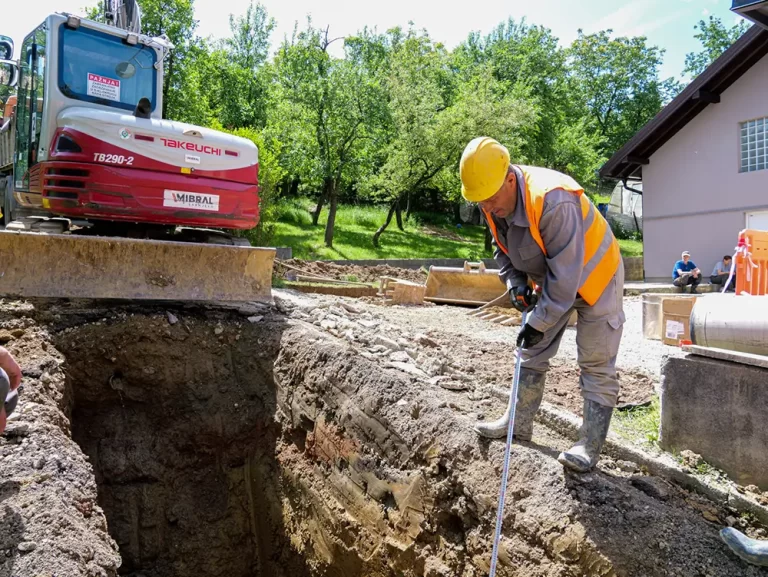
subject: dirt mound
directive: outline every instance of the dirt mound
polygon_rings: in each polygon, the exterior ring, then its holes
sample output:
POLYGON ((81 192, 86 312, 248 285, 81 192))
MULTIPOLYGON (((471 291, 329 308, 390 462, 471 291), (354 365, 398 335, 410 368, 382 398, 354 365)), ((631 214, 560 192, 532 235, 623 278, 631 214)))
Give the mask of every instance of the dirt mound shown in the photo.
POLYGON ((427 273, 419 269, 409 269, 392 267, 388 265, 365 266, 355 265, 344 265, 331 262, 315 261, 305 261, 298 259, 290 259, 282 261, 275 261, 275 273, 282 278, 289 279, 295 278, 295 274, 304 274, 335 279, 368 283, 378 283, 381 276, 386 276, 421 283, 426 282, 427 273), (294 268, 282 267, 281 263, 287 265, 294 268))

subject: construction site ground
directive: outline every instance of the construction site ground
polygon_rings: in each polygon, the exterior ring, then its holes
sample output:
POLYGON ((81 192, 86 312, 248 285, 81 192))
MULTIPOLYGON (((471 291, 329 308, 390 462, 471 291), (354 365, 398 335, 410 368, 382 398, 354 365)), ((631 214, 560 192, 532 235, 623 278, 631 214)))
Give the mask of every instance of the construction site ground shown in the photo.
MULTIPOLYGON (((0 576, 39 577, 109 576, 344 577, 480 577, 488 573, 504 443, 479 439, 470 426, 478 419, 495 419, 504 409, 503 393, 511 383, 517 327, 503 327, 467 316, 468 309, 444 306, 385 306, 376 298, 353 299, 274 290, 275 303, 236 307, 61 301, 3 302, 0 306, 0 339, 20 361, 24 375, 22 399, 0 443, 0 576)), ((727 577, 768 575, 768 570, 748 565, 734 556, 718 536, 718 529, 731 524, 756 538, 767 535, 754 518, 649 474, 638 463, 605 457, 593 473, 567 474, 555 458, 571 442, 563 431, 537 423, 533 442, 514 445, 498 575, 524 577, 621 576, 727 577)), ((642 403, 652 396, 664 354, 682 354, 676 349, 642 339, 639 298, 624 299, 627 321, 618 363, 624 403, 642 403)), ((548 377, 546 400, 576 414, 581 410, 573 328, 568 329, 548 377)))

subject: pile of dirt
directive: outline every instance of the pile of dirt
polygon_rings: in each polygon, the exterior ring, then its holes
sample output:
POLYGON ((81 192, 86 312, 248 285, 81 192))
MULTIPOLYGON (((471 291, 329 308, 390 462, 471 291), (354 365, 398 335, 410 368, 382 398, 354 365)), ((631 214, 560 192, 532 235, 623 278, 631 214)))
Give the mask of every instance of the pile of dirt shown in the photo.
POLYGON ((379 283, 380 277, 385 276, 420 283, 426 283, 427 273, 421 269, 409 269, 392 267, 388 265, 364 266, 359 265, 339 264, 333 262, 315 261, 305 261, 298 259, 281 260, 275 260, 275 274, 282 278, 289 280, 295 279, 295 275, 303 274, 335 279, 367 283, 379 283), (289 266, 281 266, 282 263, 289 266))

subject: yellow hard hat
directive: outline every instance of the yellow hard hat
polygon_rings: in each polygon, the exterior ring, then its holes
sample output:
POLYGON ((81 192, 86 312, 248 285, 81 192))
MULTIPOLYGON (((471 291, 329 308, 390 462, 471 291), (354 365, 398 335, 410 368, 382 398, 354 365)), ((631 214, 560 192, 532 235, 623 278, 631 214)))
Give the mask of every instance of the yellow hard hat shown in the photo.
POLYGON ((478 137, 469 142, 463 152, 460 163, 460 175, 462 183, 462 195, 468 202, 479 202, 489 199, 501 188, 507 175, 510 159, 508 150, 497 141, 489 137, 478 137))

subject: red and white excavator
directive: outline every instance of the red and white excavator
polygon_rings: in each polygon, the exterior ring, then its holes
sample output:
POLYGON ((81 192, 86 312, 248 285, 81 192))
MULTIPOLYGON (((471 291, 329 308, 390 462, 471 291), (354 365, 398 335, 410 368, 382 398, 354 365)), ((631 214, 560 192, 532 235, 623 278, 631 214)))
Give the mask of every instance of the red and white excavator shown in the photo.
POLYGON ((0 234, 0 293, 24 296, 134 298, 185 300, 255 300, 270 294, 273 249, 257 249, 225 230, 253 228, 259 222, 258 149, 251 141, 221 132, 163 119, 163 62, 172 45, 164 38, 151 38, 141 33, 141 13, 135 0, 105 0, 106 23, 96 22, 71 14, 52 14, 23 40, 18 61, 13 61, 13 42, 0 35, 0 84, 16 87, 16 95, 8 99, 0 126, 0 179, 4 178, 2 210, 6 230, 0 234))

